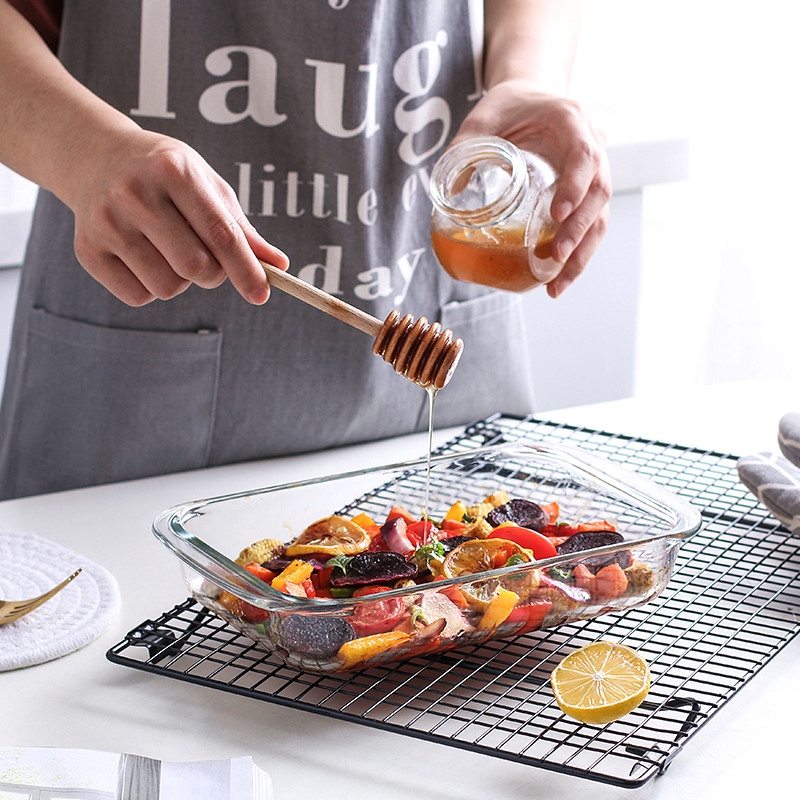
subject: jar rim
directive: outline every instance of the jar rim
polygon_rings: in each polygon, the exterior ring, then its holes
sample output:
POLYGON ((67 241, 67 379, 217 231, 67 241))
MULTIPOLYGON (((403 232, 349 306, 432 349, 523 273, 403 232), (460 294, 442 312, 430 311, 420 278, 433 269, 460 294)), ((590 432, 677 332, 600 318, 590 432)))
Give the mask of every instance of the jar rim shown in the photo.
POLYGON ((511 142, 496 136, 479 136, 467 140, 447 150, 435 164, 430 181, 430 194, 433 205, 455 221, 467 226, 479 226, 502 221, 517 208, 525 194, 528 184, 528 173, 526 160, 521 150, 511 142), (466 207, 454 205, 451 198, 458 196, 457 183, 469 180, 479 162, 493 163, 509 175, 508 183, 494 198, 484 205, 475 207, 466 207))

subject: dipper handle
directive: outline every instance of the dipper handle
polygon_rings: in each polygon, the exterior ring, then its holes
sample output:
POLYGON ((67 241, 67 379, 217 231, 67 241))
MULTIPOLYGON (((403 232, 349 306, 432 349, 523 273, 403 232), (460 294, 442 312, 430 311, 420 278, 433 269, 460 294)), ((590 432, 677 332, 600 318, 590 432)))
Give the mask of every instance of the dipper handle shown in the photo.
POLYGON ((417 319, 410 315, 402 317, 394 309, 383 322, 284 271, 264 262, 260 262, 267 275, 270 285, 372 336, 374 340, 373 352, 380 356, 398 372, 424 388, 443 388, 450 380, 463 351, 463 340, 454 337, 450 329, 442 329, 438 322, 430 324, 425 317, 417 319))

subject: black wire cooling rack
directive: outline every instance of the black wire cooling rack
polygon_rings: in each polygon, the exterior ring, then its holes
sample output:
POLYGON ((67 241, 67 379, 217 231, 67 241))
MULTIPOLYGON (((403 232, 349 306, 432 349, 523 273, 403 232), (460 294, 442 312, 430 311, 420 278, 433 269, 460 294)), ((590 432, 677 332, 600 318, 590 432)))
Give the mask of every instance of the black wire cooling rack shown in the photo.
POLYGON ((318 676, 287 667, 192 600, 138 626, 106 654, 112 662, 242 695, 529 765, 625 787, 640 786, 664 771, 694 733, 798 633, 800 610, 800 540, 781 527, 738 482, 734 456, 529 418, 521 419, 498 415, 475 424, 438 450, 447 453, 501 442, 528 439, 568 442, 622 463, 689 500, 702 511, 703 529, 683 544, 671 582, 659 598, 645 606, 572 625, 351 674, 318 676), (640 651, 651 664, 652 685, 646 702, 621 720, 601 727, 583 725, 563 715, 554 702, 548 674, 565 655, 581 645, 604 638, 621 641, 640 651))

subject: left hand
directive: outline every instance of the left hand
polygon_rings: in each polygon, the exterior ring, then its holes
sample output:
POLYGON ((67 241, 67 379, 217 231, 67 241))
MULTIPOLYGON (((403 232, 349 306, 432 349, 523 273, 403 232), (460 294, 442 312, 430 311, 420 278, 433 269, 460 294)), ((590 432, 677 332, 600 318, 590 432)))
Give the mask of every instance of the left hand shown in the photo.
POLYGON ((543 93, 524 80, 510 80, 496 84, 487 91, 464 121, 453 141, 484 135, 493 135, 509 140, 520 148, 542 156, 554 167, 559 177, 551 211, 552 217, 560 225, 553 242, 554 260, 563 265, 561 271, 547 283, 548 295, 556 298, 581 274, 600 243, 607 229, 612 188, 610 170, 602 134, 597 131, 579 104, 573 100, 543 93))

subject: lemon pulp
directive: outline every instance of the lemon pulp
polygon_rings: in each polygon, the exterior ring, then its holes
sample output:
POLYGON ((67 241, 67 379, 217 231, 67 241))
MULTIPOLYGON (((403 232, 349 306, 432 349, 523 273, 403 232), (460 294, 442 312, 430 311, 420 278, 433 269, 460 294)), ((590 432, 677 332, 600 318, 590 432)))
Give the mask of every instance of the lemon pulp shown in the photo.
POLYGON ((615 721, 633 710, 641 704, 649 691, 650 673, 646 660, 634 650, 622 644, 601 641, 580 648, 564 658, 551 674, 550 681, 557 703, 564 713, 584 723, 599 725, 615 721))

